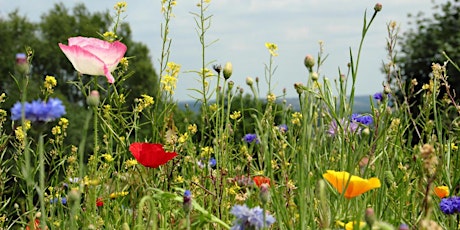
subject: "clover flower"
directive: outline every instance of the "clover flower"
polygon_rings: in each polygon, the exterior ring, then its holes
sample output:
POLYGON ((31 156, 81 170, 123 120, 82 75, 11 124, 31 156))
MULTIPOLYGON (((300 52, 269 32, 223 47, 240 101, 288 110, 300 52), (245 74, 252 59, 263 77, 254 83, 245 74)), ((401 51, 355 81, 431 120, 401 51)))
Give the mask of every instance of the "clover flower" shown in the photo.
POLYGON ((257 134, 253 134, 249 133, 251 134, 247 134, 243 137, 243 141, 248 143, 252 143, 255 142, 256 144, 260 143, 259 138, 258 140, 257 134))
POLYGON ((46 102, 40 100, 35 100, 30 103, 28 102, 24 103, 24 105, 20 102, 16 102, 11 109, 11 120, 20 120, 21 118, 22 110, 24 110, 25 118, 27 120, 34 122, 36 121, 47 122, 54 120, 60 117, 65 114, 65 108, 62 103, 62 101, 56 98, 51 98, 46 102))
POLYGON ((264 219, 264 211, 258 206, 250 209, 245 205, 234 205, 230 211, 237 219, 233 223, 231 230, 235 230, 254 229, 259 230, 265 228, 267 228, 275 222, 275 218, 271 215, 267 213, 265 215, 265 222, 264 219))

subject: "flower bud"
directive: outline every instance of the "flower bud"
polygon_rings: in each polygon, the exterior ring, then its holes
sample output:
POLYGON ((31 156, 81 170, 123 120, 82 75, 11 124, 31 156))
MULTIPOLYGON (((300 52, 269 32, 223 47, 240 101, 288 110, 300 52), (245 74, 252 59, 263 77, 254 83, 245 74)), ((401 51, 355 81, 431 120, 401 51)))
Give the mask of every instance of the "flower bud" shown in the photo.
POLYGON ((270 199, 269 184, 265 183, 263 183, 262 185, 261 183, 259 197, 263 205, 267 204, 270 199))
POLYGON ((183 198, 183 208, 184 212, 188 215, 190 212, 192 208, 192 200, 191 191, 189 190, 185 190, 183 198))
POLYGON ((247 77, 246 79, 246 83, 248 86, 252 86, 253 84, 253 79, 251 77, 247 77))
POLYGON ((313 72, 309 75, 311 75, 311 79, 314 81, 317 81, 319 77, 317 72, 313 72))
POLYGON ((367 208, 365 211, 365 219, 367 224, 370 228, 371 230, 372 228, 372 227, 376 221, 376 217, 373 209, 371 208, 367 208))
POLYGON ((391 93, 391 89, 390 86, 386 85, 384 86, 384 90, 383 90, 386 95, 390 94, 391 93))
POLYGON ((315 61, 313 57, 314 56, 308 55, 307 55, 304 60, 304 64, 311 72, 311 70, 313 67, 315 63, 315 61))
POLYGON ((99 105, 100 101, 100 96, 98 91, 97 90, 93 90, 89 93, 91 94, 87 97, 87 103, 89 106, 93 106, 97 107, 99 105))
POLYGON ((228 84, 229 91, 230 90, 232 90, 234 85, 234 82, 233 81, 229 81, 228 84))
POLYGON ((295 89, 299 95, 303 93, 304 89, 303 84, 301 83, 295 83, 294 86, 295 89))
POLYGON ((129 224, 126 222, 125 221, 122 225, 122 230, 130 230, 129 224))
POLYGON ((213 65, 213 69, 219 74, 221 73, 222 69, 221 65, 213 65))
POLYGON ((382 4, 380 3, 376 3, 374 7, 374 9, 377 13, 378 12, 382 10, 382 4))
POLYGON ((230 78, 232 74, 232 64, 231 62, 227 62, 224 67, 223 70, 223 75, 226 80, 230 78))

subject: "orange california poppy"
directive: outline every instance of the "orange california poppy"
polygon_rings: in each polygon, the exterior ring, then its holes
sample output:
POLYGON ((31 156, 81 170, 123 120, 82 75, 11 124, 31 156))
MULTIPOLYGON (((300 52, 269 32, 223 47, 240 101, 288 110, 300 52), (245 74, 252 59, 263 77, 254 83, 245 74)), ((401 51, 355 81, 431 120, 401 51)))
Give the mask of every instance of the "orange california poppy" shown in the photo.
POLYGON ((450 192, 449 194, 449 188, 446 186, 438 186, 434 188, 435 195, 439 197, 441 199, 446 197, 449 196, 450 192))
POLYGON ((263 176, 254 176, 253 179, 254 183, 260 188, 262 184, 266 184, 270 185, 270 178, 263 176))
POLYGON ((339 171, 339 172, 331 170, 327 170, 327 173, 323 174, 323 176, 340 194, 344 193, 343 196, 349 199, 360 195, 370 190, 376 188, 380 188, 381 184, 379 179, 374 177, 369 179, 364 179, 357 176, 351 175, 347 172, 343 171, 339 171))

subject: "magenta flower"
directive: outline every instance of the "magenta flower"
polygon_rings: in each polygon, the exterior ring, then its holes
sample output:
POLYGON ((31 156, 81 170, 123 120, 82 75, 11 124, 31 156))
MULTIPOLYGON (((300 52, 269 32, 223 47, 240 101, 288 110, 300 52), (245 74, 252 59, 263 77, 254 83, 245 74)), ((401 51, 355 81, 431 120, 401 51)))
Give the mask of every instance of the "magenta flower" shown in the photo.
POLYGON ((126 45, 118 41, 113 42, 113 43, 94 38, 78 37, 73 37, 68 39, 68 45, 65 45, 59 42, 59 46, 77 71, 83 74, 94 75, 105 75, 109 83, 114 83, 114 78, 111 73, 117 66, 120 61, 123 57, 127 49, 126 45))

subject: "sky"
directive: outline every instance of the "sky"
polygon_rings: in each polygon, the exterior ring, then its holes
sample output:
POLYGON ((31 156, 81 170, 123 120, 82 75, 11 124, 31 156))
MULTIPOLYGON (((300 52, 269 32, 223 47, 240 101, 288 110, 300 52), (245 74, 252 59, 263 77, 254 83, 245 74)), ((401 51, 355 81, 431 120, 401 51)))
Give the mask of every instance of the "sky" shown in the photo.
MULTIPOLYGON (((262 96, 269 91, 265 80, 265 65, 269 65, 269 53, 265 47, 267 41, 278 45, 278 56, 274 58, 274 64, 277 68, 272 80, 275 95, 280 96, 285 88, 288 97, 297 97, 293 84, 307 82, 308 73, 303 63, 305 56, 309 54, 316 57, 319 50, 319 41, 323 41, 324 51, 328 56, 319 73, 320 78, 326 77, 332 81, 338 77, 338 69, 346 73, 350 48, 355 56, 361 37, 364 12, 367 11, 368 21, 374 12, 373 7, 379 1, 363 0, 212 0, 206 13, 212 15, 211 25, 205 37, 208 42, 216 41, 206 51, 206 61, 210 63, 209 68, 214 64, 224 65, 227 61, 233 64, 233 74, 230 79, 244 89, 245 93, 249 93, 249 88, 245 83, 246 77, 259 78, 262 96)), ((387 36, 387 24, 391 21, 396 21, 400 28, 400 36, 410 28, 408 13, 415 14, 422 11, 428 16, 432 14, 433 0, 379 0, 383 7, 373 22, 364 41, 356 84, 356 95, 370 95, 382 90, 384 76, 381 70, 382 62, 387 62, 385 47, 387 36)), ((170 60, 181 65, 181 69, 174 98, 180 101, 187 100, 200 96, 191 89, 200 88, 199 77, 192 71, 201 69, 201 49, 192 12, 200 12, 196 4, 200 0, 178 0, 173 10, 175 16, 170 23, 170 36, 172 40, 170 60)), ((128 5, 124 20, 130 24, 134 40, 146 44, 149 48, 154 67, 158 68, 161 49, 160 27, 164 20, 161 13, 161 0, 152 1, 140 0, 126 0, 128 5)), ((53 0, 0 0, 0 17, 6 17, 8 13, 16 9, 31 21, 39 21, 41 15, 51 9, 55 3, 62 2, 53 0)), ((84 3, 91 12, 111 10, 117 1, 111 0, 62 0, 70 10, 76 3, 84 3)), ((442 3, 448 0, 435 0, 434 3, 442 3)))

